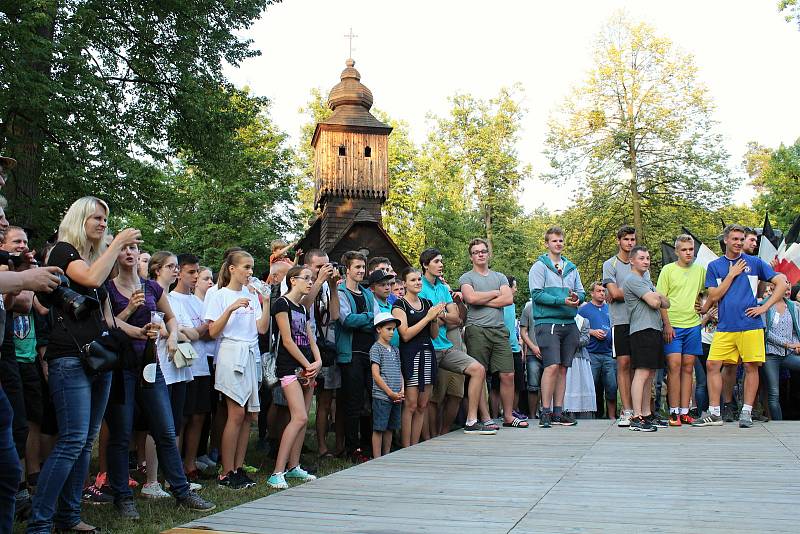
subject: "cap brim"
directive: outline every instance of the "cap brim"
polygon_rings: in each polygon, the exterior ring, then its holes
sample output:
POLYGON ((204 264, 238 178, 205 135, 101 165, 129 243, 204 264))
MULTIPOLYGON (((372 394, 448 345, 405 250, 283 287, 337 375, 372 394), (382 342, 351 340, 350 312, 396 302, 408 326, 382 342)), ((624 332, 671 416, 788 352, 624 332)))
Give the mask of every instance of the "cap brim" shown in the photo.
POLYGON ((399 326, 400 322, 400 320, 396 318, 392 319, 387 319, 376 324, 374 324, 375 329, 376 328, 383 325, 390 323, 394 323, 396 325, 394 326, 399 326))

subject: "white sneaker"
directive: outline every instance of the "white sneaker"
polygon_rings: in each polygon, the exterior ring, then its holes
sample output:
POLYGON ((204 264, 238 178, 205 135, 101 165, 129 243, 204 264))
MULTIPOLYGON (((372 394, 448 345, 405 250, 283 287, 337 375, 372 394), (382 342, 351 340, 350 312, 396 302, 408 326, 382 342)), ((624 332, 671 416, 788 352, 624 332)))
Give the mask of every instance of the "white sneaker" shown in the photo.
MULTIPOLYGON (((187 481, 188 482, 190 487, 190 491, 195 491, 195 492, 199 491, 203 489, 203 486, 200 484, 195 482, 187 481)), ((165 482, 165 487, 168 491, 169 490, 171 489, 169 482, 165 482)))
POLYGON ((204 455, 196 459, 196 464, 199 463, 205 464, 206 468, 215 468, 218 464, 212 460, 207 456, 209 455, 204 455))
POLYGON ((198 470, 203 471, 204 471, 210 467, 209 465, 199 459, 195 459, 195 465, 198 470))
POLYGON ((617 422, 617 427, 630 427, 632 414, 624 410, 620 415, 620 416, 617 422))
POLYGON ((158 499, 171 497, 171 495, 162 488, 159 482, 154 482, 152 483, 145 483, 142 487, 141 493, 143 497, 153 499, 158 499))

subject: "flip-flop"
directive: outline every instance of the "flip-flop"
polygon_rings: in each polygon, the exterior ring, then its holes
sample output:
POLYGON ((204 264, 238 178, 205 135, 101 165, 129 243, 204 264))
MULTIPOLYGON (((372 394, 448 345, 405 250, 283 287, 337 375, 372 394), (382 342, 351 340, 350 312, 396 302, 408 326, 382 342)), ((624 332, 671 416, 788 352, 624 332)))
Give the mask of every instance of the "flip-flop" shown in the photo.
POLYGON ((529 426, 528 422, 515 417, 511 422, 503 422, 503 427, 522 428, 528 428, 529 426))

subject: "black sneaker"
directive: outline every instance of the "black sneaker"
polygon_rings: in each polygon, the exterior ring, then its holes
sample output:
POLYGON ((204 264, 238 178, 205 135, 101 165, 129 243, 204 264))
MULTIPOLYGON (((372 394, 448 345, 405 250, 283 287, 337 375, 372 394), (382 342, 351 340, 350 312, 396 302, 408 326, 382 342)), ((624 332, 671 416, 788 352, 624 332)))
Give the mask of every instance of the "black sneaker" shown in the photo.
POLYGON ((577 424, 577 420, 568 412, 562 412, 561 414, 552 416, 552 425, 570 426, 574 426, 577 424))
POLYGON ((495 435, 497 432, 497 430, 487 428, 481 421, 477 421, 471 425, 465 425, 463 431, 465 434, 484 435, 495 435))
POLYGON ((724 403, 722 407, 722 420, 725 422, 734 422, 736 419, 736 415, 735 411, 736 405, 733 403, 724 403))
POLYGON ((207 512, 215 509, 216 505, 204 499, 194 491, 190 491, 185 497, 177 499, 177 505, 180 507, 184 507, 190 510, 195 511, 207 512))
POLYGON ((641 417, 637 417, 631 418, 631 422, 628 430, 634 431, 645 432, 653 432, 657 431, 657 427, 653 425, 646 419, 640 416, 641 417))
POLYGON ((16 521, 23 522, 27 521, 32 511, 32 499, 29 490, 26 488, 17 492, 15 498, 15 515, 16 521))
POLYGON ((235 475, 245 486, 243 487, 247 488, 252 487, 256 485, 256 482, 248 476, 244 469, 240 467, 235 473, 235 475))
POLYGON ((552 413, 543 411, 540 416, 539 423, 539 428, 551 428, 552 420, 552 413))
POLYGON ((224 488, 234 490, 241 490, 247 488, 246 482, 242 481, 235 472, 231 471, 228 474, 220 478, 218 478, 217 483, 220 488, 224 488))
POLYGON ((654 427, 661 428, 667 428, 669 425, 669 421, 661 419, 653 414, 648 414, 650 415, 644 417, 645 421, 654 427))
POLYGON ((113 503, 114 500, 112 495, 108 492, 104 491, 93 484, 84 489, 82 496, 82 502, 87 504, 100 505, 113 503))
POLYGON ((126 498, 121 500, 114 503, 115 507, 122 518, 132 520, 139 520, 140 516, 136 508, 133 498, 126 498))

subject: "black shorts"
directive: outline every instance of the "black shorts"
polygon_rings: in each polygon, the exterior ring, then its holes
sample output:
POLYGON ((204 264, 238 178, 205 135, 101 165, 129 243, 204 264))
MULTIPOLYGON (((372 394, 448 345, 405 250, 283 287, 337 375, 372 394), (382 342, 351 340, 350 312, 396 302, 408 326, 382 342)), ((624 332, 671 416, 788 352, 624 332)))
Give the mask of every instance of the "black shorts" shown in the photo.
POLYGON ((39 362, 18 362, 19 372, 22 384, 26 415, 27 421, 36 424, 41 425, 43 418, 43 385, 39 362))
POLYGON ((631 356, 631 348, 629 330, 629 324, 624 325, 617 325, 613 327, 613 338, 615 357, 620 356, 631 356))
POLYGON ((184 416, 189 417, 198 414, 205 414, 211 412, 211 396, 209 392, 211 381, 211 376, 195 376, 192 381, 187 384, 186 395, 184 407, 184 416))
POLYGON ((575 354, 580 347, 580 333, 574 321, 567 324, 540 324, 535 326, 535 330, 536 340, 541 352, 543 365, 545 368, 554 365, 561 365, 568 368, 571 367, 575 354))
POLYGON ((664 368, 665 364, 665 357, 663 351, 663 339, 661 331, 653 329, 646 329, 630 335, 631 355, 631 367, 635 369, 639 368, 655 370, 664 368))

